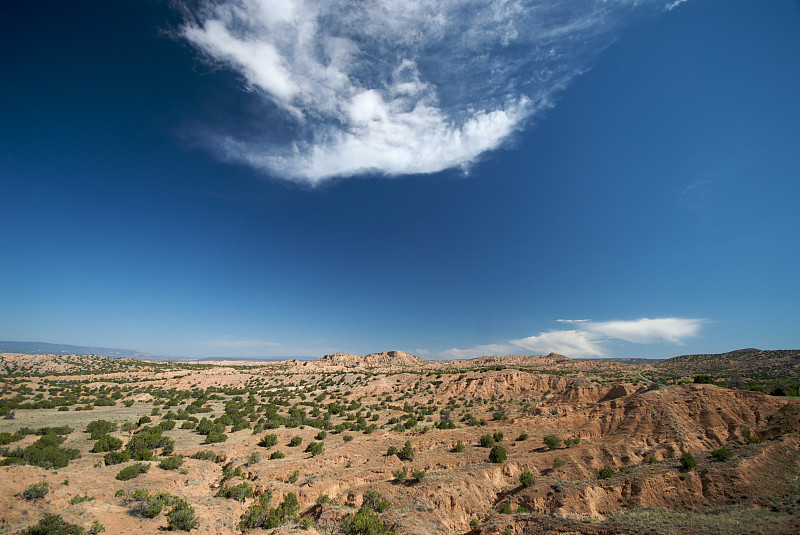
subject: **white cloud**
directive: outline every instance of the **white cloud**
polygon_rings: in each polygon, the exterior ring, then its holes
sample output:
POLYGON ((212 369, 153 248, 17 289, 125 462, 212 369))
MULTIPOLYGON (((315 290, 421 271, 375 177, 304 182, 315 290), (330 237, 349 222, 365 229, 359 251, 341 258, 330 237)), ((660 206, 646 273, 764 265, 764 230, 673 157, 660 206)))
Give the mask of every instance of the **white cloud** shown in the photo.
POLYGON ((558 322, 576 324, 581 328, 566 330, 553 330, 524 338, 511 340, 505 344, 483 345, 468 349, 452 348, 441 353, 442 358, 455 359, 471 358, 488 355, 531 354, 548 354, 553 352, 572 357, 601 357, 610 354, 604 345, 614 339, 639 344, 665 343, 682 344, 686 338, 697 336, 705 320, 690 318, 641 318, 634 320, 597 322, 587 319, 575 320, 559 319, 558 322))
POLYGON ((208 142, 226 158, 243 162, 283 178, 313 185, 332 177, 372 173, 392 175, 431 173, 454 167, 466 168, 482 154, 499 147, 541 110, 551 107, 553 96, 588 67, 595 55, 613 40, 615 30, 626 21, 628 9, 652 3, 639 0, 576 0, 568 3, 557 0, 423 0, 358 2, 342 0, 200 0, 195 9, 186 8, 187 17, 180 31, 182 37, 202 52, 209 61, 240 74, 248 90, 284 114, 270 113, 269 119, 248 118, 260 126, 263 136, 213 130, 205 134, 208 142))
POLYGON ((643 318, 638 320, 628 321, 593 322, 588 325, 590 332, 611 338, 619 339, 640 344, 659 342, 666 342, 678 344, 688 337, 693 337, 697 335, 703 322, 699 319, 685 318, 659 318, 655 319, 643 318))
POLYGON ((604 351, 596 341, 592 340, 590 334, 585 331, 578 330, 547 331, 538 335, 511 341, 511 343, 535 353, 547 354, 551 352, 567 355, 592 356, 605 356, 604 351))

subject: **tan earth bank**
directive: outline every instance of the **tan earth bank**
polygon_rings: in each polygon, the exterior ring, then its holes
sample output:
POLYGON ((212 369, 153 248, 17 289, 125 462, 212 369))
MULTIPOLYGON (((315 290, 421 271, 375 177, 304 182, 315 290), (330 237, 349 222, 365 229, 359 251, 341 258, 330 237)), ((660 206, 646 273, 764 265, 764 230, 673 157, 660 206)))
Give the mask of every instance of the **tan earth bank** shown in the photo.
MULTIPOLYGON (((0 377, 6 417, 0 421, 0 433, 68 425, 71 429, 61 447, 79 449, 80 457, 57 469, 19 464, 0 466, 0 533, 24 533, 49 512, 88 530, 96 520, 110 533, 157 534, 167 529, 166 511, 147 519, 136 506, 135 491, 164 492, 182 499, 193 508, 198 522, 192 533, 241 534, 241 518, 263 493, 272 492, 271 508, 292 492, 298 499, 297 515, 274 528, 255 527, 246 533, 372 533, 341 521, 356 513, 372 490, 392 504, 378 515, 382 524, 398 534, 572 533, 577 534, 658 533, 800 533, 800 402, 797 398, 703 384, 656 384, 665 366, 572 360, 562 356, 488 357, 466 361, 428 361, 400 351, 359 356, 339 353, 313 361, 177 363, 71 355, 0 355, 0 377), (89 452, 95 442, 85 430, 91 421, 104 420, 117 425, 110 435, 126 444, 148 427, 173 418, 177 425, 162 432, 175 443, 171 456, 183 455, 184 463, 174 470, 158 467, 164 452, 156 450, 147 472, 126 481, 116 476, 135 461, 107 465, 104 453, 89 452), (220 417, 225 411, 240 414, 247 427, 237 430, 226 424, 223 442, 211 442, 186 422, 220 417), (246 483, 255 493, 240 500, 217 496, 221 489, 246 483), (480 438, 488 434, 505 451, 506 458, 494 463, 480 438), (45 481, 49 491, 40 499, 25 499, 26 488, 45 481), (408 441, 412 457, 402 460, 388 449, 402 450, 408 441), (268 433, 278 437, 274 447, 258 445, 268 433), (690 452, 697 466, 685 467, 679 457, 690 452), (191 458, 202 450, 214 451, 210 460, 191 458), (324 443, 319 452, 304 451, 314 442, 324 443), (397 479, 404 468, 408 479, 397 479), (288 445, 299 436, 301 445, 288 445), (277 450, 283 458, 269 458, 277 450)), ((6 457, 41 438, 34 433, 4 445, 6 457)))

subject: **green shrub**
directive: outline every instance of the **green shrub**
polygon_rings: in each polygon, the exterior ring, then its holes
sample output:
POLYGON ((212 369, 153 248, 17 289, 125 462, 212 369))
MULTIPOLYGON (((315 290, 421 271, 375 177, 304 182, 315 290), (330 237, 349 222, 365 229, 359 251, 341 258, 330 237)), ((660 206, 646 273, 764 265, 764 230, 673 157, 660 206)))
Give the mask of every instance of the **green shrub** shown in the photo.
POLYGON ((684 452, 680 458, 680 462, 683 468, 687 469, 691 469, 696 467, 696 460, 690 452, 684 452))
POLYGON ((216 453, 212 450, 202 450, 195 453, 192 457, 194 459, 209 461, 216 461, 216 453))
POLYGON ((574 437, 565 439, 564 443, 566 447, 571 447, 571 446, 580 444, 581 441, 581 437, 577 436, 574 437))
POLYGON ((494 440, 494 441, 498 443, 503 441, 504 437, 504 435, 502 432, 498 431, 499 432, 495 432, 492 436, 494 440))
POLYGON ((182 455, 177 455, 175 456, 170 456, 163 459, 158 464, 159 468, 166 470, 174 470, 179 468, 184 463, 184 459, 182 455))
POLYGON ((320 430, 316 436, 315 439, 320 441, 325 439, 327 436, 327 431, 323 430, 320 430))
POLYGON ((276 508, 269 508, 269 504, 271 500, 271 492, 267 492, 259 497, 258 502, 250 506, 240 518, 239 527, 241 531, 258 528, 265 528, 270 529, 275 528, 292 520, 296 517, 299 504, 297 498, 296 494, 290 492, 284 497, 284 501, 276 508))
POLYGON ((387 449, 386 456, 392 456, 397 454, 398 450, 396 446, 391 446, 387 449))
POLYGON ((392 472, 395 479, 399 482, 403 482, 406 480, 407 476, 407 470, 404 468, 396 470, 392 472))
POLYGON ((59 448, 59 446, 66 438, 53 433, 44 435, 32 444, 21 450, 9 451, 4 452, 6 459, 0 462, 0 466, 4 466, 18 464, 27 464, 48 469, 55 469, 62 468, 68 465, 70 461, 80 457, 80 452, 76 449, 67 449, 59 448))
POLYGON ((296 483, 299 477, 299 470, 295 470, 287 479, 287 483, 292 484, 296 483))
POLYGON ((95 498, 93 496, 85 495, 76 495, 70 499, 70 505, 73 505, 85 502, 94 500, 95 498))
POLYGON ((406 441, 403 448, 399 451, 398 451, 397 455, 400 460, 408 461, 412 461, 415 455, 415 449, 411 445, 410 441, 406 441))
POLYGON ((734 456, 734 454, 732 450, 723 447, 712 451, 711 450, 710 455, 717 461, 722 462, 727 460, 734 456))
POLYGON ((127 421, 122 424, 120 430, 124 432, 129 432, 135 430, 139 425, 138 423, 134 422, 127 421))
POLYGON ((495 440, 493 436, 489 434, 485 434, 480 437, 479 442, 481 446, 486 448, 490 448, 494 446, 496 441, 495 440))
POLYGON ((323 494, 317 497, 316 504, 326 504, 324 503, 330 504, 333 502, 327 494, 323 494))
POLYGON ((276 434, 267 434, 259 441, 258 445, 266 448, 270 448, 276 445, 278 438, 276 434))
POLYGON ((348 442, 353 440, 353 436, 351 435, 343 435, 342 438, 344 442, 348 442))
POLYGON ((759 444, 764 442, 764 440, 761 436, 747 428, 742 430, 742 435, 745 440, 745 444, 759 444))
POLYGON ((426 473, 425 470, 413 470, 411 473, 412 478, 418 483, 422 481, 425 477, 426 473))
POLYGON ((58 514, 45 513, 38 523, 20 534, 23 535, 84 535, 84 529, 80 526, 68 523, 58 514))
POLYGON ((559 457, 555 457, 553 461, 553 468, 558 468, 564 465, 566 463, 559 457))
POLYGON ((148 491, 143 488, 136 488, 131 495, 131 499, 135 501, 142 501, 146 499, 149 495, 148 491))
POLYGON ((311 442, 307 447, 305 451, 311 453, 312 456, 316 456, 321 454, 324 450, 324 442, 311 442))
POLYGON ((154 518, 160 514, 163 509, 165 504, 163 499, 161 499, 156 495, 151 496, 147 496, 134 507, 132 511, 134 515, 141 516, 148 518, 154 518))
POLYGON ((561 440, 557 435, 550 434, 543 437, 543 442, 550 450, 554 450, 559 448, 561 444, 561 440))
POLYGON ((502 514, 512 514, 513 512, 511 504, 509 501, 505 501, 502 506, 500 510, 501 515, 502 514))
POLYGON ((42 481, 42 482, 29 485, 22 493, 22 497, 26 500, 34 500, 43 498, 49 491, 49 485, 46 481, 42 481))
POLYGON ((391 504, 388 500, 384 499, 382 495, 376 491, 372 490, 368 490, 364 493, 361 508, 367 508, 377 513, 381 513, 391 507, 391 504))
POLYGON ((104 461, 106 466, 123 463, 130 460, 130 452, 127 450, 119 452, 111 452, 107 453, 104 457, 104 461))
POLYGON ((506 460, 507 454, 505 448, 499 445, 492 446, 489 456, 489 460, 493 463, 501 463, 506 460))
POLYGON ((189 531, 199 526, 199 523, 196 517, 194 508, 189 506, 187 502, 180 500, 173 507, 167 515, 167 525, 170 530, 176 530, 189 531))
POLYGON ((293 436, 290 440, 288 444, 289 447, 294 447, 299 446, 302 442, 302 437, 298 436, 293 436))
POLYGON ((150 467, 150 464, 140 463, 136 463, 124 468, 116 475, 116 479, 119 480, 124 481, 132 479, 148 471, 150 467))
POLYGON ((117 428, 117 424, 104 420, 96 420, 88 423, 85 431, 90 433, 91 439, 96 440, 107 434, 116 430, 117 428))
POLYGON ((281 459, 285 457, 285 455, 282 451, 278 450, 276 450, 270 455, 269 459, 273 460, 274 459, 281 459))
POLYGON ((377 514, 366 508, 361 508, 358 512, 343 519, 340 524, 340 530, 345 535, 384 535, 389 533, 388 529, 380 520, 377 514))
POLYGON ((459 440, 456 443, 452 448, 451 451, 452 452, 456 453, 461 452, 464 450, 464 446, 463 442, 459 440))
POLYGON ((240 521, 238 525, 239 530, 244 532, 248 530, 265 526, 270 514, 269 504, 271 500, 272 493, 269 491, 260 496, 257 502, 251 505, 240 517, 240 521))
POLYGON ((94 453, 109 452, 117 450, 122 447, 122 440, 118 438, 106 434, 101 436, 93 446, 90 451, 94 453))
POLYGON ((242 473, 242 469, 241 466, 235 467, 235 469, 232 465, 224 467, 222 473, 223 477, 223 481, 230 479, 234 477, 241 477, 242 473))
POLYGON ((517 437, 516 441, 524 441, 528 439, 529 437, 529 435, 528 434, 523 432, 517 437))
POLYGON ((220 432, 212 431, 206 435, 206 440, 202 443, 207 444, 218 443, 227 441, 227 436, 224 432, 220 432))
POLYGON ((250 466, 251 466, 259 463, 261 459, 261 455, 258 451, 254 451, 249 455, 247 463, 249 467, 250 466))
POLYGON ((598 480, 599 479, 607 479, 611 477, 614 473, 614 469, 608 466, 605 466, 598 470, 596 475, 598 480))
POLYGON ((527 488, 532 487, 535 481, 533 474, 529 471, 525 471, 520 474, 520 483, 523 487, 527 488))
POLYGON ((707 375, 697 375, 693 377, 695 385, 696 384, 714 384, 714 382, 711 376, 707 375))
POLYGON ((254 491, 251 485, 246 482, 233 486, 224 486, 218 491, 217 496, 230 499, 234 499, 242 503, 247 499, 253 497, 254 491))

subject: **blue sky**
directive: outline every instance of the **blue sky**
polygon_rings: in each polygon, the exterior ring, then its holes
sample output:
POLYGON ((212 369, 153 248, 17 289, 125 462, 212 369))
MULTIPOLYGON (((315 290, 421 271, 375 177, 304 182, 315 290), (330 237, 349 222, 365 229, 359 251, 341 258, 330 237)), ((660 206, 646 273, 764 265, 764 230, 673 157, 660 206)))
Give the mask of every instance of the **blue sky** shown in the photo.
POLYGON ((488 354, 540 354, 555 350, 570 356, 664 357, 739 349, 800 347, 800 60, 800 3, 787 1, 581 2, 374 2, 369 11, 348 2, 226 0, 185 2, 17 2, 0 21, 0 253, 0 339, 130 348, 172 356, 318 356, 338 350, 359 354, 398 348, 430 358, 463 358, 488 354))

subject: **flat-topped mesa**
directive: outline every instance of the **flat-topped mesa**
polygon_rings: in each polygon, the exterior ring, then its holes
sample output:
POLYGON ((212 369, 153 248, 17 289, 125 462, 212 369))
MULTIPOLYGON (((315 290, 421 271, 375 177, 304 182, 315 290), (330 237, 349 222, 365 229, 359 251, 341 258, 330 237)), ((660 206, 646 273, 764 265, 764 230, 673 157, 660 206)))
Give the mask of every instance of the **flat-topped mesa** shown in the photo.
POLYGON ((390 351, 388 352, 372 353, 365 356, 358 356, 348 353, 338 352, 330 355, 326 355, 313 362, 342 366, 355 367, 359 366, 364 367, 385 367, 389 366, 400 367, 413 367, 425 365, 426 361, 420 357, 401 351, 390 351))

